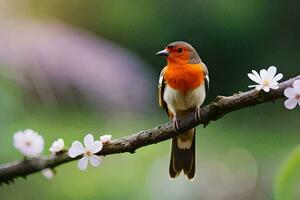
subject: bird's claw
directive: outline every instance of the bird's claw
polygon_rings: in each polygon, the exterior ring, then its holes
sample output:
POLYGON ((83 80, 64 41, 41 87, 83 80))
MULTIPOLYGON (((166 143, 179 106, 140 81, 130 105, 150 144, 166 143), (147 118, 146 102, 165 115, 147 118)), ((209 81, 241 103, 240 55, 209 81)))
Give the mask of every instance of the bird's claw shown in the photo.
POLYGON ((179 120, 175 115, 172 120, 173 125, 173 129, 177 132, 180 128, 179 124, 179 120))
POLYGON ((201 119, 201 110, 198 106, 195 110, 195 117, 196 121, 200 121, 201 119))

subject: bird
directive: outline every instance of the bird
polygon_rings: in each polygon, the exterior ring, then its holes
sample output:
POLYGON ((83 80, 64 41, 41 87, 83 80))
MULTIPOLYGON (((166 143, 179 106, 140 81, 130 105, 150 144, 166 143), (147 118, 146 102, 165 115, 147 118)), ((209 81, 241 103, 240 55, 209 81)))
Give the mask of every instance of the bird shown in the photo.
MULTIPOLYGON (((209 87, 209 81, 208 70, 206 66, 200 58, 197 52, 189 43, 181 41, 177 41, 169 44, 162 50, 155 54, 166 57, 167 65, 162 70, 159 77, 158 90, 158 98, 160 107, 164 108, 167 114, 172 121, 173 129, 177 132, 180 128, 179 123, 180 119, 191 112, 195 112, 196 121, 201 119, 201 114, 200 109, 207 95, 209 87)), ((171 152, 169 168, 169 175, 171 179, 175 179, 183 171, 187 178, 192 181, 195 175, 195 166, 196 162, 195 151, 195 141, 196 129, 193 128, 172 139, 171 146, 171 152)))

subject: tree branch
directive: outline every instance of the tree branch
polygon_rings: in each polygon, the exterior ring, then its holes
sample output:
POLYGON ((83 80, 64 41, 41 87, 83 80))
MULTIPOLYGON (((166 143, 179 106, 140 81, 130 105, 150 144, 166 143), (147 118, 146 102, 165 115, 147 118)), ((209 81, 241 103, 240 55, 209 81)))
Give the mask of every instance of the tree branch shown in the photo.
MULTIPOLYGON (((215 121, 228 113, 233 111, 267 102, 274 101, 277 99, 284 97, 284 89, 292 85, 293 81, 300 78, 298 75, 297 77, 290 79, 279 84, 279 89, 271 91, 267 93, 260 91, 253 90, 246 92, 240 92, 231 96, 226 97, 224 96, 219 96, 209 104, 201 109, 201 120, 197 122, 194 116, 194 113, 190 113, 184 118, 180 120, 180 130, 177 132, 174 131, 170 122, 159 126, 153 129, 142 131, 129 136, 114 140, 109 143, 104 145, 102 150, 97 155, 107 155, 127 152, 134 153, 136 149, 172 138, 200 124, 204 124, 205 127, 210 121, 215 121)), ((48 157, 30 159, 26 159, 22 161, 17 161, 10 163, 0 165, 0 184, 13 182, 16 177, 25 177, 33 173, 38 172, 46 168, 54 168, 64 163, 79 159, 82 157, 70 158, 66 152, 62 152, 62 153, 48 157)))

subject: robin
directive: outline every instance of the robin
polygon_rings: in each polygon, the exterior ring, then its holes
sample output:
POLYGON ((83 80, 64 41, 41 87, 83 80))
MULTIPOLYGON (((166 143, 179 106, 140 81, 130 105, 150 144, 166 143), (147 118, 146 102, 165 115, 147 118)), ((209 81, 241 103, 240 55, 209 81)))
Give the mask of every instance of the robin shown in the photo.
MULTIPOLYGON (((196 120, 200 120, 200 108, 204 101, 207 95, 209 84, 208 70, 205 64, 201 60, 197 52, 189 43, 179 41, 168 44, 164 50, 158 52, 157 55, 165 56, 167 60, 167 65, 162 70, 160 74, 158 87, 159 97, 159 105, 165 109, 172 121, 174 130, 177 131, 180 129, 179 124, 179 118, 181 118, 188 114, 189 112, 194 111, 196 120)), ((170 163, 169 168, 169 176, 173 179, 179 175, 182 170, 189 180, 193 180, 195 173, 195 127, 172 139, 170 163)))

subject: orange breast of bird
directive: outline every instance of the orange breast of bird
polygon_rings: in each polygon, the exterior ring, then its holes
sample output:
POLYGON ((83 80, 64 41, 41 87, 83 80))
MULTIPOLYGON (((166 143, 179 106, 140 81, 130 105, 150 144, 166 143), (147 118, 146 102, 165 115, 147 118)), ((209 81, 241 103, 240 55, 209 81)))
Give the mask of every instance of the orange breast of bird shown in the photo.
POLYGON ((171 63, 173 64, 168 64, 166 70, 164 74, 164 78, 169 86, 180 91, 184 93, 188 92, 190 90, 197 88, 203 84, 204 84, 204 76, 205 78, 204 69, 202 65, 203 64, 187 64, 181 65, 175 64, 171 63))

